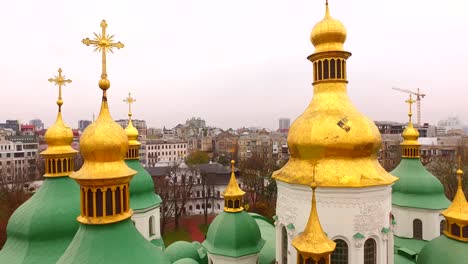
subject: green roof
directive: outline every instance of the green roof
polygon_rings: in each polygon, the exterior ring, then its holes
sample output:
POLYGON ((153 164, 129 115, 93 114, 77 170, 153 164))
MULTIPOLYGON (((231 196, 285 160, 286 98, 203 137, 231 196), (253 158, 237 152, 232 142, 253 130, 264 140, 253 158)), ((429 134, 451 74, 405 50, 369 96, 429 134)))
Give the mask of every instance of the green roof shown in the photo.
POLYGON ((180 259, 172 263, 175 264, 198 264, 200 263, 195 260, 190 258, 182 258, 184 259, 180 259))
POLYGON ((160 248, 160 249, 165 250, 165 246, 163 238, 162 237, 160 238, 151 240, 150 242, 154 245, 160 248))
POLYGON ((155 194, 154 183, 151 176, 149 174, 142 166, 139 160, 125 160, 127 166, 136 171, 137 173, 130 182, 130 207, 134 210, 143 210, 155 207, 160 205, 162 201, 159 195, 155 194))
POLYGON ((118 264, 139 263, 144 264, 148 263, 169 264, 171 263, 167 256, 158 248, 145 239, 137 230, 130 219, 127 219, 116 223, 100 225, 89 225, 81 224, 75 237, 66 251, 57 263, 66 264, 81 264, 85 263, 114 264, 118 264))
POLYGON ((394 255, 394 262, 392 263, 397 264, 415 264, 415 262, 410 259, 404 256, 400 255, 399 256, 396 252, 394 255))
POLYGON ((443 235, 430 241, 421 251, 418 257, 417 262, 419 264, 457 264, 468 263, 468 242, 463 242, 449 238, 443 235))
POLYGON ((400 164, 390 173, 393 175, 398 177, 399 179, 392 187, 392 203, 399 206, 416 208, 431 209, 445 209, 450 205, 450 201, 445 196, 444 190, 443 186, 437 178, 425 169, 425 168, 421 163, 420 159, 410 158, 402 158, 400 164))
POLYGON ((184 241, 178 241, 171 244, 171 245, 166 248, 165 253, 171 262, 175 262, 179 260, 188 258, 191 259, 195 260, 197 262, 201 262, 201 257, 196 246, 190 242, 184 241))
POLYGON ((260 229, 262 238, 266 241, 264 245, 259 254, 259 264, 270 264, 274 262, 276 258, 276 234, 275 227, 264 217, 258 214, 252 213, 248 213, 253 217, 260 229))
POLYGON ((220 255, 234 258, 259 253, 266 241, 262 239, 261 233, 256 221, 249 214, 244 211, 232 213, 230 212, 221 212, 213 221, 210 225, 207 234, 207 239, 202 243, 209 253, 216 255, 220 255))
POLYGON ((429 241, 409 238, 404 238, 396 236, 394 236, 394 246, 397 251, 400 248, 405 248, 410 250, 418 254, 421 250, 428 242, 429 241))
POLYGON ((55 263, 67 248, 79 227, 76 217, 80 214, 80 198, 79 187, 76 182, 68 177, 59 177, 57 178, 47 178, 37 192, 14 212, 9 221, 7 228, 7 241, 0 253, 0 263, 7 263, 12 264, 19 263, 23 264, 34 263, 55 263))

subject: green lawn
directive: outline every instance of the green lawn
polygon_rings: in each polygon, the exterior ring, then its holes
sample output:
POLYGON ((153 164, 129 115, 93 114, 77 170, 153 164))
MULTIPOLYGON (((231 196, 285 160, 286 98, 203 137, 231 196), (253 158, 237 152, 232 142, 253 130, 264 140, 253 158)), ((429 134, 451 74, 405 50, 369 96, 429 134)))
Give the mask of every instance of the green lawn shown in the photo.
POLYGON ((185 230, 186 229, 180 228, 176 230, 172 230, 168 231, 163 235, 164 241, 166 248, 173 243, 177 241, 182 241, 180 240, 191 242, 191 237, 189 233, 185 230))
POLYGON ((209 223, 208 225, 202 224, 201 224, 197 227, 199 227, 199 229, 205 236, 205 238, 208 231, 209 223))

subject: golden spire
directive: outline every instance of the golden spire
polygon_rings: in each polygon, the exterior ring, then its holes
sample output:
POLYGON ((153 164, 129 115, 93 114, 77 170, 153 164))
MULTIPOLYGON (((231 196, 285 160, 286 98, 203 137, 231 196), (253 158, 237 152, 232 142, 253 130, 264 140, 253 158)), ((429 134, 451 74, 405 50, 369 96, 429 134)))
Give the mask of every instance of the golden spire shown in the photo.
POLYGON ((139 159, 139 147, 141 144, 138 140, 138 135, 139 135, 138 131, 133 125, 132 120, 132 116, 131 105, 135 102, 136 102, 135 98, 132 97, 130 92, 129 91, 128 96, 128 97, 123 100, 123 101, 127 103, 129 107, 128 112, 129 121, 128 119, 128 125, 125 129, 129 142, 129 148, 126 155, 126 159, 139 159))
POLYGON ((306 226, 303 232, 293 239, 292 244, 298 252, 298 264, 309 263, 306 261, 309 257, 313 259, 315 263, 319 263, 320 259, 324 257, 325 263, 329 263, 330 259, 330 255, 335 249, 336 243, 329 239, 322 229, 319 219, 317 211, 316 198, 315 191, 317 187, 317 183, 315 181, 315 168, 317 164, 315 162, 313 172, 313 179, 311 184, 312 192, 312 203, 309 218, 306 226))
POLYGON ((466 237, 466 234, 462 234, 461 230, 465 230, 468 225, 468 203, 464 194, 462 183, 463 172, 461 169, 461 158, 459 155, 458 160, 458 168, 456 172, 457 176, 458 184, 457 191, 452 203, 442 214, 446 219, 446 227, 444 231, 444 234, 454 239, 466 242, 468 242, 468 237, 466 237))
POLYGON ((230 180, 226 189, 224 193, 223 192, 225 202, 224 211, 229 212, 239 212, 243 210, 242 203, 242 197, 244 196, 245 192, 241 190, 236 179, 235 172, 235 161, 231 159, 231 175, 230 180))
POLYGON ((310 185, 312 180, 313 160, 321 160, 316 169, 316 182, 323 187, 341 187, 345 188, 390 185, 398 179, 390 174, 378 163, 377 155, 381 145, 381 136, 373 121, 361 114, 353 105, 347 94, 347 60, 352 54, 343 50, 343 45, 346 39, 346 30, 342 23, 329 15, 328 3, 326 3, 325 18, 315 25, 312 31, 311 40, 315 47, 315 52, 307 58, 313 63, 313 98, 303 114, 294 121, 289 131, 288 138, 288 146, 291 156, 287 164, 273 174, 273 178, 291 184, 310 185))
POLYGON ((59 105, 59 110, 57 111, 61 112, 61 106, 63 105, 62 94, 62 85, 66 87, 66 83, 70 83, 73 81, 69 79, 68 78, 67 80, 65 76, 62 76, 62 70, 60 67, 58 70, 58 76, 54 76, 54 78, 49 78, 48 80, 49 82, 53 82, 55 85, 59 87, 59 93, 57 103, 58 107, 59 105))
POLYGON ((402 136, 404 140, 401 144, 402 148, 403 155, 402 156, 406 158, 420 158, 420 148, 421 144, 418 142, 419 134, 418 130, 413 126, 412 119, 412 106, 416 101, 412 99, 412 95, 410 93, 409 99, 405 101, 409 106, 409 110, 408 114, 409 120, 407 128, 403 131, 402 136))
POLYGON ((48 79, 49 82, 53 82, 59 89, 59 93, 57 103, 59 107, 57 117, 55 123, 49 128, 47 130, 45 134, 45 139, 48 146, 46 150, 41 153, 45 160, 45 173, 44 177, 61 177, 70 175, 74 168, 74 163, 73 159, 77 152, 71 146, 73 139, 73 133, 70 127, 65 124, 62 119, 61 107, 63 104, 61 88, 72 81, 62 76, 62 69, 58 68, 58 75, 48 79))
POLYGON ((81 137, 80 144, 80 150, 84 159, 84 163, 81 169, 71 175, 81 186, 81 214, 77 220, 85 224, 103 224, 117 222, 131 217, 133 213, 129 206, 129 182, 136 172, 128 167, 124 161, 128 148, 128 139, 124 130, 111 117, 108 105, 106 90, 110 87, 110 83, 107 78, 106 65, 106 52, 111 52, 113 47, 122 48, 125 46, 121 43, 112 43, 113 36, 106 35, 107 24, 104 20, 101 22, 102 34, 95 34, 95 40, 84 39, 82 42, 88 46, 91 44, 95 46, 95 51, 102 51, 102 72, 99 87, 103 90, 103 94, 100 112, 95 122, 94 122, 87 127, 81 137))
POLYGON ((107 100, 106 97, 106 91, 110 86, 110 82, 107 78, 106 60, 106 56, 107 52, 113 53, 113 48, 119 49, 124 47, 124 44, 120 42, 114 43, 113 40, 114 35, 110 35, 106 33, 107 24, 105 20, 101 20, 103 21, 99 24, 102 30, 102 34, 98 34, 94 33, 94 37, 93 41, 88 38, 82 40, 82 43, 88 46, 92 44, 95 48, 94 51, 99 51, 102 55, 102 68, 101 79, 99 82, 99 86, 103 91, 103 100, 107 100))

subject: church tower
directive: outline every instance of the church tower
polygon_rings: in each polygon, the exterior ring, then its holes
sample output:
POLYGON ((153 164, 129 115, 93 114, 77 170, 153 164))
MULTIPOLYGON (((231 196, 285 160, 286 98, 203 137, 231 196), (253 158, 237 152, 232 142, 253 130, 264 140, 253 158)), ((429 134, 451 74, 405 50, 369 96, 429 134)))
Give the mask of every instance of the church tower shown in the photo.
POLYGON ((129 147, 125 159, 126 165, 137 172, 130 182, 130 206, 134 212, 132 218, 132 220, 140 233, 149 241, 163 249, 164 245, 160 231, 160 205, 162 201, 159 195, 155 194, 154 182, 148 172, 142 166, 139 159, 140 158, 139 151, 141 143, 138 140, 138 130, 132 125, 132 113, 131 106, 136 100, 129 93, 127 98, 123 100, 129 105, 128 114, 128 125, 125 129, 128 139, 129 147))
POLYGON ((68 176, 74 171, 74 158, 77 152, 71 146, 73 135, 71 128, 65 124, 62 118, 62 87, 72 82, 62 75, 62 69, 58 68, 58 75, 48 80, 60 88, 57 102, 58 110, 56 121, 45 133, 45 138, 47 145, 47 149, 41 153, 45 163, 45 179, 41 187, 35 194, 15 211, 8 222, 7 231, 7 241, 0 253, 0 263, 18 264, 35 263, 55 263, 67 248, 74 236, 79 226, 76 220, 76 216, 79 212, 79 186, 68 176))
MULTIPOLYGON (((446 198, 443 185, 437 178, 425 169, 420 160, 420 150, 421 144, 418 142, 419 134, 418 130, 414 127, 411 119, 412 115, 411 105, 415 102, 410 95, 410 99, 406 101, 409 105, 409 122, 407 127, 402 134, 404 140, 401 145, 402 151, 402 158, 400 163, 391 173, 400 179, 392 186, 392 220, 394 223, 394 232, 396 236, 404 238, 411 238, 421 240, 431 240, 441 235, 443 230, 443 217, 440 212, 445 209, 450 205, 450 201, 446 198)), ((398 239, 394 242, 398 246, 398 239)))
POLYGON ((288 144, 291 156, 287 164, 272 175, 277 181, 278 191, 276 225, 276 253, 279 264, 294 264, 298 258, 291 242, 306 225, 311 206, 310 202, 312 195, 311 188, 313 170, 315 170, 315 183, 322 187, 317 190, 317 209, 325 232, 337 245, 331 256, 331 263, 374 263, 378 264, 393 263, 393 241, 390 227, 391 199, 391 186, 397 179, 382 168, 377 159, 377 154, 381 144, 381 137, 374 123, 359 112, 352 104, 347 94, 347 61, 351 54, 343 49, 347 34, 344 25, 338 20, 331 17, 327 1, 325 8, 325 17, 315 25, 310 36, 316 51, 308 57, 314 67, 312 71, 314 95, 311 102, 303 114, 295 120, 290 129, 288 137, 288 144))
POLYGON ((71 178, 77 181, 80 186, 80 213, 77 219, 80 225, 75 237, 57 263, 63 264, 100 263, 104 264, 133 263, 153 263, 170 264, 170 262, 160 249, 149 242, 140 234, 131 221, 133 213, 130 204, 129 181, 138 172, 128 167, 124 160, 129 148, 128 137, 124 130, 111 118, 108 102, 107 92, 110 87, 110 82, 107 77, 106 64, 106 54, 114 48, 124 48, 123 44, 119 42, 115 43, 112 36, 106 33, 107 24, 105 20, 101 22, 102 34, 95 34, 95 40, 85 39, 81 41, 86 45, 93 45, 97 51, 102 52, 102 73, 98 85, 103 92, 100 112, 96 120, 85 129, 80 141, 80 150, 83 156, 84 163, 80 170, 72 174, 71 178))

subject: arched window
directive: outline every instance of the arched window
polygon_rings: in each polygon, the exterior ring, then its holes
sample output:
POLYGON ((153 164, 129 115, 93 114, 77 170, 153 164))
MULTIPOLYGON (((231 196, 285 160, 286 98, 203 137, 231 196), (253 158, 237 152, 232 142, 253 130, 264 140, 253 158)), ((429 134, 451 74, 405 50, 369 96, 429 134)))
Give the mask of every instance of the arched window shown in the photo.
POLYGON ((233 201, 232 200, 228 200, 228 206, 226 207, 230 208, 233 208, 233 201))
POLYGON ((193 209, 192 205, 189 206, 189 211, 192 211, 193 209))
POLYGON ((121 191, 120 187, 117 187, 115 191, 115 210, 116 208, 115 214, 120 214, 122 212, 121 201, 121 191))
POLYGON ((95 197, 96 195, 96 216, 98 217, 102 217, 103 215, 103 194, 101 190, 102 189, 97 189, 96 192, 95 197))
POLYGON ((440 235, 442 235, 444 230, 445 230, 446 221, 444 220, 443 219, 440 223, 440 235))
POLYGON ((93 193, 91 189, 88 189, 87 192, 87 216, 95 217, 94 216, 94 206, 93 193))
POLYGON ((329 61, 326 59, 325 59, 323 64, 324 72, 324 79, 329 79, 329 61))
POLYGON ((322 80, 322 61, 319 61, 318 64, 318 80, 322 80))
POLYGON ((459 227, 456 223, 452 223, 450 227, 451 231, 450 233, 455 236, 460 237, 460 225, 459 227))
POLYGON ((464 238, 468 238, 468 226, 464 226, 462 229, 462 237, 464 238))
POLYGON ((288 242, 287 231, 285 226, 283 226, 282 229, 282 264, 286 264, 288 263, 287 259, 288 260, 287 256, 288 254, 288 242))
POLYGON ((58 173, 62 173, 62 161, 63 160, 59 159, 57 161, 57 171, 58 173))
POLYGON ((198 203, 196 206, 197 211, 198 210, 200 209, 200 205, 198 203))
POLYGON ((347 242, 341 239, 337 239, 333 241, 336 243, 336 247, 334 251, 331 256, 331 264, 348 264, 348 247, 347 242))
POLYGON ((127 210, 127 186, 124 186, 123 189, 123 211, 126 212, 127 210))
POLYGON ((335 73, 336 71, 335 68, 336 70, 335 65, 335 60, 333 59, 331 59, 330 64, 330 78, 332 79, 336 78, 335 73))
POLYGON ((155 230, 154 216, 150 216, 149 221, 149 235, 151 236, 155 235, 155 232, 154 228, 155 230))
POLYGON ((237 208, 235 209, 240 208, 240 200, 236 199, 234 203, 234 208, 237 208))
POLYGON ((112 190, 109 188, 108 187, 105 194, 106 200, 106 215, 113 215, 113 209, 112 194, 112 190))
POLYGON ((413 238, 415 239, 422 240, 423 237, 422 232, 423 229, 422 222, 420 219, 414 219, 413 222, 413 238))
POLYGON ((342 72, 341 69, 341 60, 338 59, 337 62, 337 78, 340 78, 338 79, 342 78, 341 73, 342 72))
POLYGON ((314 62, 313 67, 313 76, 315 82, 317 79, 317 62, 314 62))
POLYGON ((346 62, 344 59, 342 62, 342 71, 343 79, 346 79, 346 62))
POLYGON ((376 264, 377 262, 377 251, 376 242, 374 239, 370 238, 368 239, 367 239, 364 245, 364 264, 376 264))
POLYGON ((220 204, 218 202, 217 207, 218 211, 220 208, 220 204))

